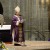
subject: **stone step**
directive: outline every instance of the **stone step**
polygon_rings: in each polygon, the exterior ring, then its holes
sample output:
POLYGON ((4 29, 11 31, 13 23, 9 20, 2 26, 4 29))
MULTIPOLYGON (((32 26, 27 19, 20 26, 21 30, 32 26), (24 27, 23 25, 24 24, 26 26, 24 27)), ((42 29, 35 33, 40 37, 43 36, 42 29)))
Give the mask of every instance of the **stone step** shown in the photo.
POLYGON ((42 50, 43 49, 48 50, 49 49, 50 50, 50 42, 48 41, 25 41, 26 46, 15 46, 12 44, 5 44, 6 47, 12 50, 12 49, 15 50, 35 50, 33 49, 38 50, 36 49, 40 50, 38 49, 42 50))

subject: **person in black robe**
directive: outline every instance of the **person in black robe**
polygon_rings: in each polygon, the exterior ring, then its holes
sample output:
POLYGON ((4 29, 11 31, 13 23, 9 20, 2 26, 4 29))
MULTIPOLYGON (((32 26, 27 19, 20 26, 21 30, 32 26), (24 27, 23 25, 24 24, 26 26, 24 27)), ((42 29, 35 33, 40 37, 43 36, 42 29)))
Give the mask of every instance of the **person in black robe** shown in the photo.
POLYGON ((3 7, 0 1, 0 14, 4 15, 3 14, 3 7))
POLYGON ((3 26, 4 22, 3 11, 3 7, 1 1, 0 3, 0 20, 1 28, 3 26))
MULTIPOLYGON (((3 11, 3 7, 1 1, 0 3, 0 22, 1 28, 3 26, 4 22, 3 11)), ((0 41, 2 41, 2 33, 0 33, 0 41)))

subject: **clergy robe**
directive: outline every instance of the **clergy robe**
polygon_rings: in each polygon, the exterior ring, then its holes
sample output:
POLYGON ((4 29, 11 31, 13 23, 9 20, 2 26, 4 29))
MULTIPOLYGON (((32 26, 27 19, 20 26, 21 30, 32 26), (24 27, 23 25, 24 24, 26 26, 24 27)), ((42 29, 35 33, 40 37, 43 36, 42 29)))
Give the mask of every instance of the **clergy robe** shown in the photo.
POLYGON ((24 34, 24 28, 23 30, 24 26, 24 22, 21 22, 21 20, 23 20, 21 16, 20 15, 20 19, 19 17, 20 21, 19 25, 16 25, 16 24, 18 20, 18 18, 14 15, 12 19, 11 26, 11 35, 14 29, 14 41, 17 42, 24 42, 25 41, 24 34))
POLYGON ((1 28, 3 26, 4 22, 3 11, 3 7, 1 1, 0 3, 0 20, 1 28))
POLYGON ((4 15, 3 14, 3 7, 1 1, 0 3, 0 14, 4 15))

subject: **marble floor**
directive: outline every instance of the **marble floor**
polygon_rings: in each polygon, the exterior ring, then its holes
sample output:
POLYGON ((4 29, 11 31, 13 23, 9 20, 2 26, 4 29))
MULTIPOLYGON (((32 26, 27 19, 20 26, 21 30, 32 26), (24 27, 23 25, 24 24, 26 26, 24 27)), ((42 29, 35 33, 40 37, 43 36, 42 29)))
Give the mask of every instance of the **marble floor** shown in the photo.
POLYGON ((15 46, 12 44, 7 44, 6 42, 5 46, 10 50, 50 50, 50 42, 48 41, 25 41, 26 46, 15 46))

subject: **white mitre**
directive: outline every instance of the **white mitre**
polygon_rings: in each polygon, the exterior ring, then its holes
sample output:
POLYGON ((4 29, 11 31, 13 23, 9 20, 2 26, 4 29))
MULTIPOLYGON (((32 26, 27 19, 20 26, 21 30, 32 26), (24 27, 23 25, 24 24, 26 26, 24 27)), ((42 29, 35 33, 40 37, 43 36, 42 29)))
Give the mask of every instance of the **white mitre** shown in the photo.
POLYGON ((20 12, 20 7, 18 5, 15 9, 15 12, 20 12))

